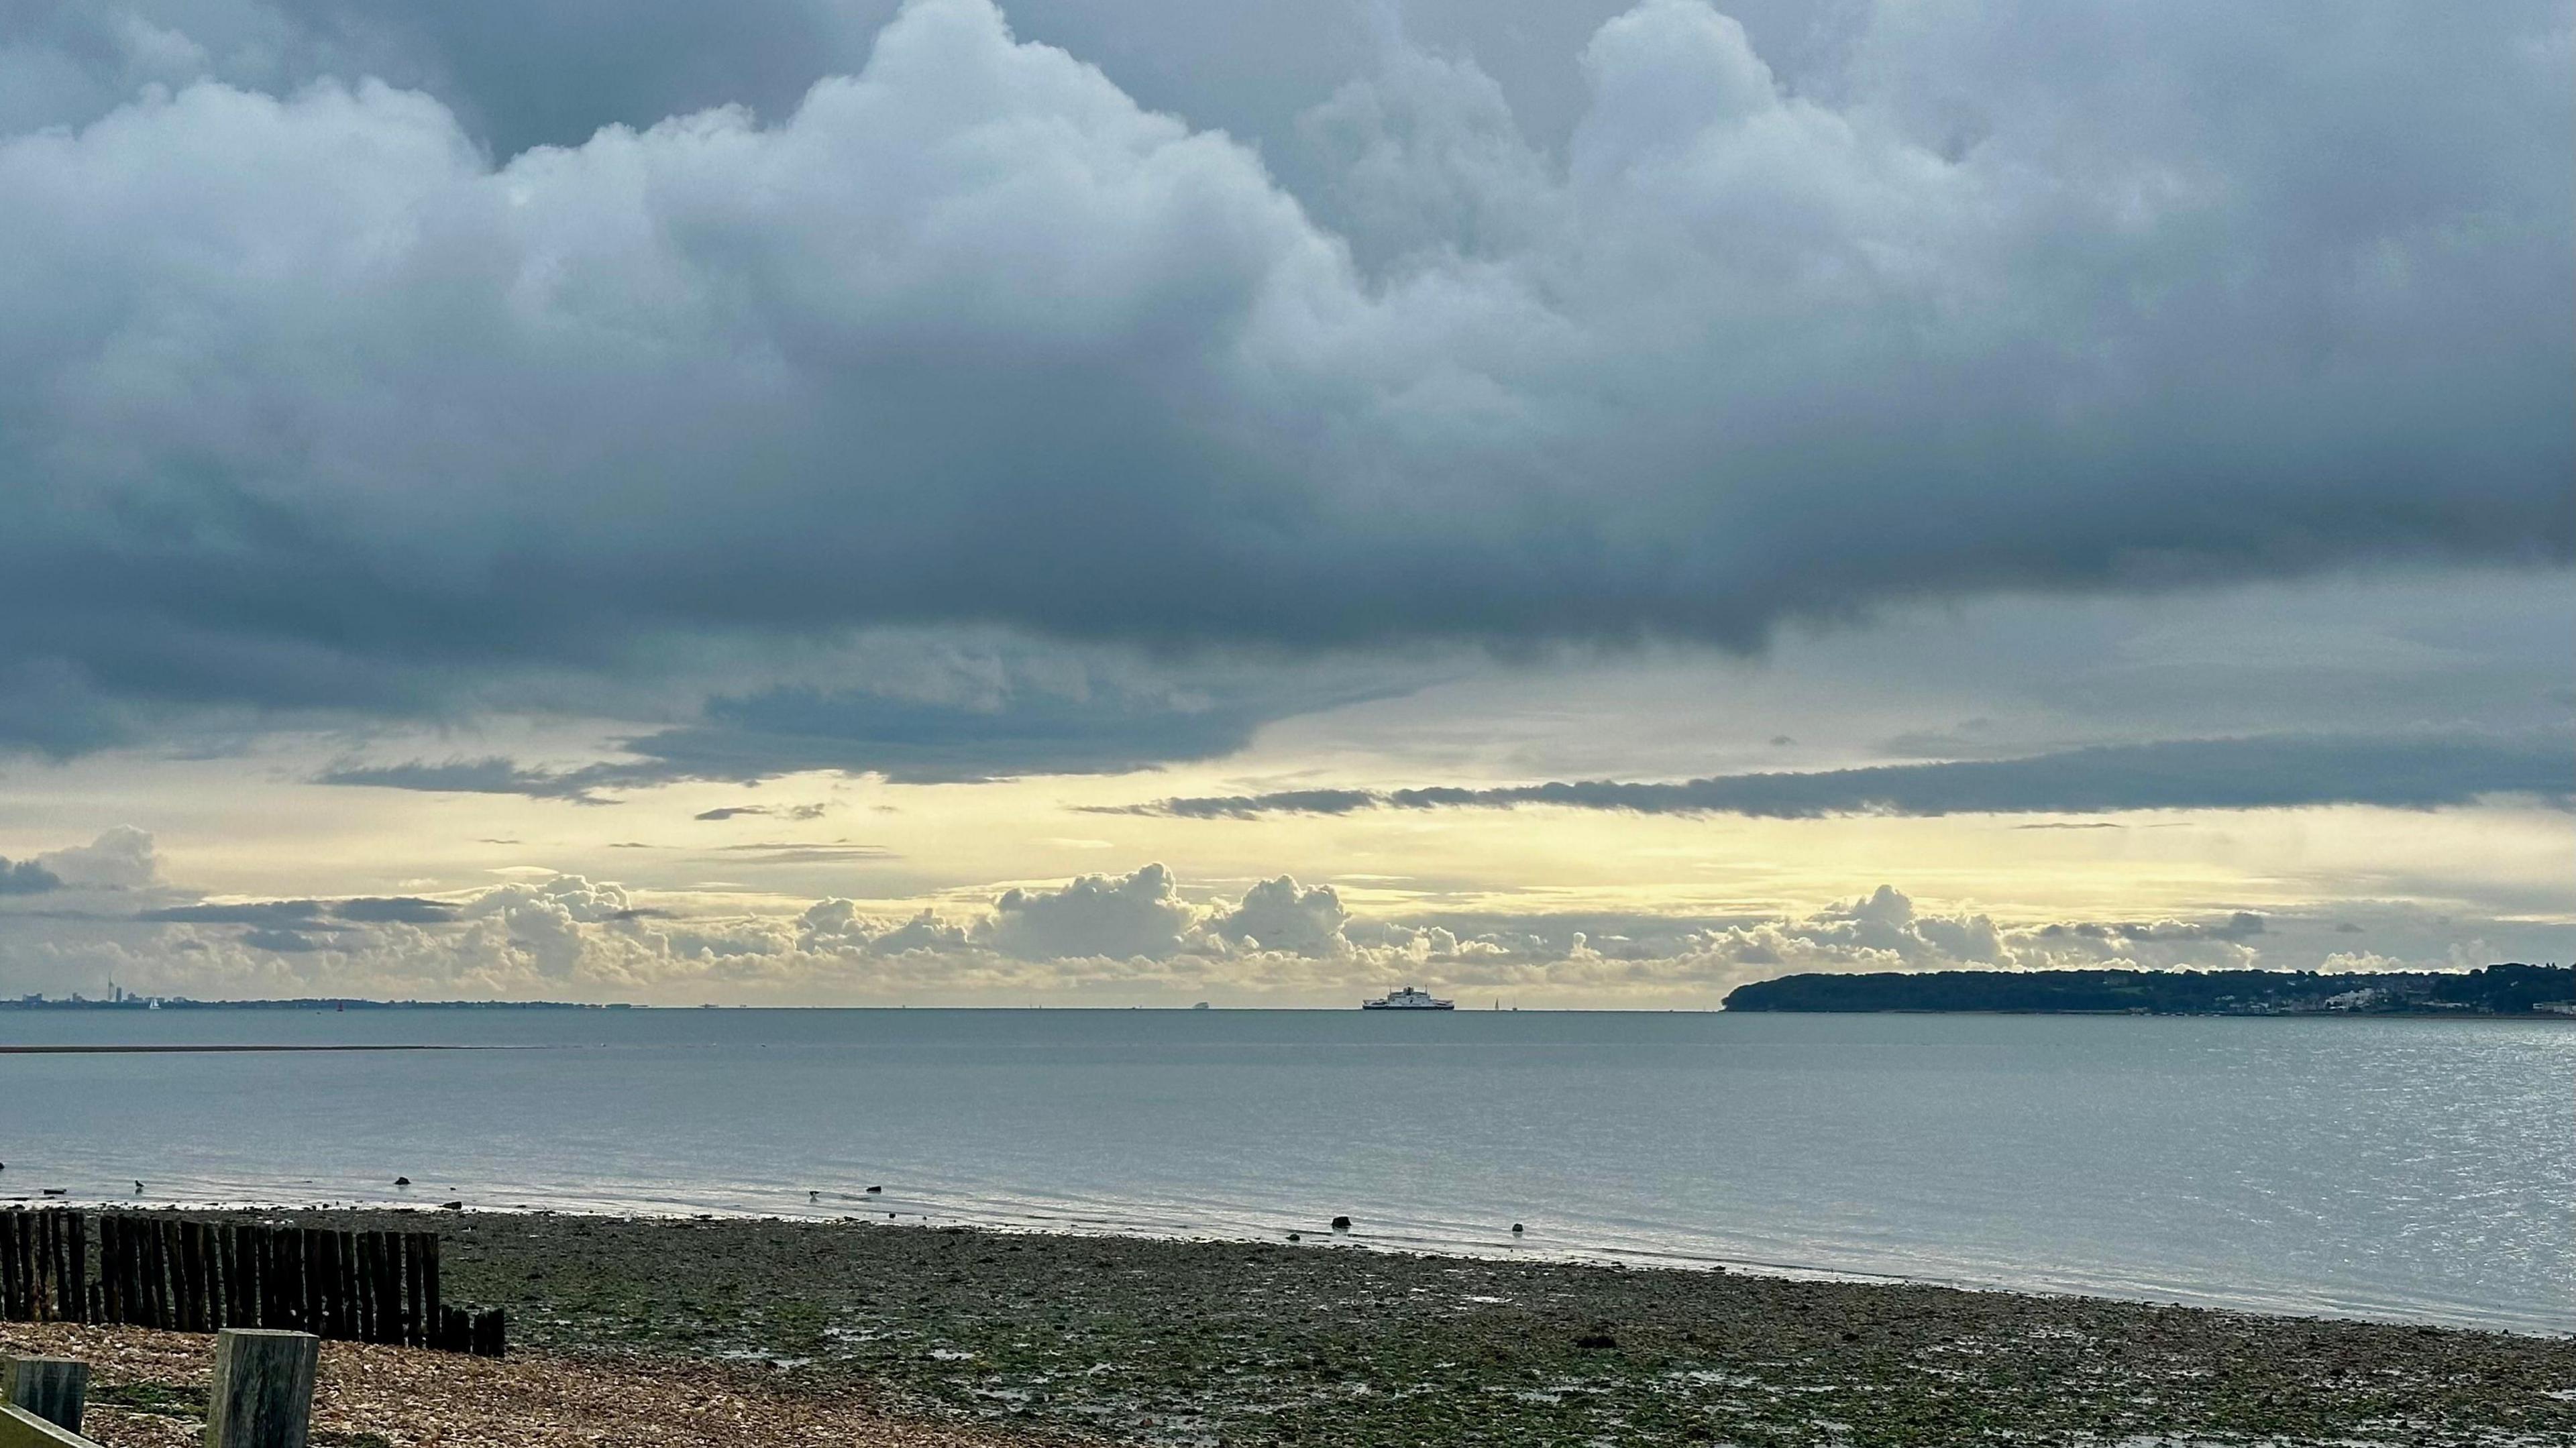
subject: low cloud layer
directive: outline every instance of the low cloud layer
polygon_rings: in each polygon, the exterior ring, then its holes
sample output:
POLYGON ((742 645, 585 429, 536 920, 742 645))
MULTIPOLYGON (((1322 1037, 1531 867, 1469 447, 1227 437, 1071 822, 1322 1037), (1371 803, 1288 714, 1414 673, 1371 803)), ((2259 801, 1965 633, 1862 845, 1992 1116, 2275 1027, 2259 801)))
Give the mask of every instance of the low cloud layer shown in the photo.
MULTIPOLYGON (((1738 23, 1695 0, 1645 0, 1568 55, 1591 99, 1559 145, 1534 143, 1474 61, 1404 49, 1313 104, 1298 195, 1246 143, 1145 108, 1076 55, 1018 41, 985 0, 918 0, 886 27, 856 73, 820 82, 784 114, 711 109, 496 157, 455 102, 365 75, 440 83, 281 27, 254 78, 177 14, 100 39, 133 65, 123 102, 0 141, 0 735, 63 754, 147 733, 169 712, 222 706, 416 715, 461 707, 503 677, 651 675, 670 640, 827 639, 857 626, 977 624, 1134 645, 1288 649, 1668 635, 1749 647, 1778 621, 1927 597, 2267 577, 2395 556, 2562 565, 2576 549, 2566 399, 2575 383, 2565 8, 2529 0, 2438 10, 2387 0, 2138 20, 2117 9, 1869 5, 1832 67, 1787 87, 1738 23)), ((1223 753, 1245 721, 1182 710, 1094 734, 1078 721, 952 759, 958 719, 913 722, 824 678, 650 738, 659 777, 738 778, 788 756, 935 778, 1223 753)), ((372 780, 581 795, 597 783, 434 763, 372 780)), ((92 43, 11 33, 11 75, 92 43)), ((779 71, 733 56, 705 73, 766 87, 779 71)))
POLYGON ((402 997, 821 1003, 969 1002, 999 997, 1122 1004, 1219 996, 1236 1003, 1344 1005, 1408 980, 1460 996, 1543 1003, 1712 1005, 1737 983, 1798 970, 2031 969, 2113 965, 2207 968, 2423 968, 2482 964, 2520 941, 2485 934, 2517 928, 2404 904, 2349 904, 2329 913, 2227 911, 2187 919, 2006 921, 1974 909, 1931 910, 1884 884, 1814 913, 1695 919, 1655 916, 1456 913, 1363 919, 1332 888, 1281 876, 1230 892, 1192 891, 1160 864, 1131 871, 1000 890, 981 904, 894 914, 848 898, 822 898, 795 915, 717 912, 641 902, 623 885, 568 875, 522 880, 434 900, 408 897, 174 903, 116 910, 117 892, 89 888, 85 913, 0 911, 0 990, 101 991, 111 979, 137 991, 217 997, 359 994, 402 997))
POLYGON ((38 894, 59 888, 63 882, 36 860, 11 861, 0 856, 0 894, 38 894))
MULTIPOLYGON (((847 641, 811 668, 864 681, 838 690, 782 684, 706 697, 685 722, 610 736, 607 759, 569 767, 528 765, 501 756, 344 761, 315 776, 318 783, 431 792, 505 794, 597 804, 636 790, 684 780, 748 783, 803 770, 869 774, 897 783, 982 782, 1023 775, 1112 773, 1221 756, 1244 748, 1258 727, 1279 718, 1403 693, 1443 677, 1436 662, 1405 657, 1294 661, 1261 657, 1155 660, 1118 647, 1050 647, 986 630, 890 630, 847 641)), ((730 809, 805 819, 781 806, 749 805, 730 809)))
POLYGON ((1199 819, 1248 819, 1270 814, 1342 814, 1379 809, 1503 808, 1534 805, 1637 813, 1802 819, 1841 815, 1938 816, 1973 813, 2077 813, 2164 809, 2245 809, 2350 804, 2416 809, 2468 804, 2492 795, 2530 796, 2562 809, 2576 802, 2576 750, 2559 737, 2500 740, 2469 738, 2405 739, 2249 738, 2090 747, 2030 757, 1808 772, 1753 773, 1666 783, 1591 781, 1485 788, 1426 787, 1388 791, 1322 788, 1237 796, 1182 797, 1108 811, 1199 819))

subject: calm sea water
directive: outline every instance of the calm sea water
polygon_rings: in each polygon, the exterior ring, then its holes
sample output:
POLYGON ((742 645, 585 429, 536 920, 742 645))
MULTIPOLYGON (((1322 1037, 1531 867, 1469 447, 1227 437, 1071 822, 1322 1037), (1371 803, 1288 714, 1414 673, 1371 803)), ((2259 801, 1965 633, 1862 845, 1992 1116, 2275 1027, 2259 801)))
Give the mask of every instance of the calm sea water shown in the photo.
POLYGON ((0 1043, 436 1042, 514 1049, 393 1054, 0 1055, 0 1197, 64 1186, 79 1200, 203 1201, 421 1201, 631 1211, 849 1215, 1130 1232, 1276 1236, 1352 1215, 1355 1241, 1392 1247, 1766 1267, 2561 1332, 2576 1329, 2576 1022, 1535 1013, 1368 1014, 1353 1012, 851 1011, 0 1013, 0 1043))

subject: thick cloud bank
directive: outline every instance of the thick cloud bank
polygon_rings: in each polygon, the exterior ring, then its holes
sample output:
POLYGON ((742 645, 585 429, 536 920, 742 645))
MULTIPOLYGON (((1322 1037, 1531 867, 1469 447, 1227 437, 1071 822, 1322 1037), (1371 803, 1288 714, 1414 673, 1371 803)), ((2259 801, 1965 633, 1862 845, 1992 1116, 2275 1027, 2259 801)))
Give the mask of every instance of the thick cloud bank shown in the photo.
POLYGON ((1187 891, 1164 866, 1001 891, 980 905, 890 917, 860 901, 827 897, 796 915, 682 913, 641 903, 622 885, 570 875, 533 878, 435 900, 410 897, 206 902, 153 879, 149 838, 122 832, 109 844, 141 885, 63 884, 69 904, 0 906, 0 991, 101 991, 112 980, 134 990, 213 997, 333 995, 799 1003, 967 1002, 1005 997, 1111 1004, 1221 997, 1236 1003, 1348 1004, 1407 980, 1457 992, 1536 1003, 1713 1005, 1732 985, 1789 971, 2102 966, 2337 968, 2476 965, 2550 932, 2407 905, 2344 905, 2331 914, 2229 912, 2195 919, 2001 921, 1973 908, 1927 909, 1889 885, 1811 913, 1712 919, 1620 915, 1358 919, 1330 887, 1277 876, 1229 897, 1187 891))
POLYGON ((1266 814, 1345 814, 1368 809, 1417 810, 1534 805, 1640 813, 1805 819, 1850 814, 1929 816, 1974 813, 2073 813, 2159 809, 2247 809, 2352 804, 2418 809, 2470 804, 2491 795, 2526 795, 2563 809, 2576 802, 2576 774, 2567 740, 2554 734, 2543 737, 2377 739, 2284 737, 2177 741, 2092 747, 2013 759, 1960 761, 1825 771, 1757 773, 1668 782, 1579 781, 1482 788, 1430 787, 1386 791, 1322 788, 1239 796, 1183 797, 1101 811, 1192 818, 1251 818, 1266 814))
MULTIPOLYGON (((1694 0, 1649 0, 1601 28, 1579 58, 1594 100, 1562 151, 1529 144, 1472 62, 1403 54, 1320 105, 1310 131, 1344 166, 1309 206, 1236 140, 1145 109, 1073 55, 1016 41, 985 0, 918 0, 885 29, 858 75, 824 81, 776 121, 722 108, 495 160, 438 98, 350 75, 276 95, 211 80, 151 91, 85 124, 0 139, 0 736, 59 751, 100 743, 155 709, 224 703, 411 711, 514 668, 644 671, 669 639, 962 621, 1140 642, 1318 644, 1666 633, 1744 644, 1778 618, 1927 595, 2272 574, 2389 555, 2564 561, 2572 550, 2570 60, 2565 6, 2353 4, 2050 18, 2046 60, 2021 53, 2028 18, 2003 3, 1875 11, 1831 83, 1792 93, 1728 18, 1694 0)), ((163 76, 204 48, 153 32, 163 76)))

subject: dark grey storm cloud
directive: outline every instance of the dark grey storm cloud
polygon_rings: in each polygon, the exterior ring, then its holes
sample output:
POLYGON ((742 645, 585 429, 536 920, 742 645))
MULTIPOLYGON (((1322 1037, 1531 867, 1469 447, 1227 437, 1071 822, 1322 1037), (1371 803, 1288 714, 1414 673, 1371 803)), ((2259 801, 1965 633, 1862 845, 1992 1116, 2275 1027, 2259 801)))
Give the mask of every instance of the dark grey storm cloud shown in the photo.
POLYGON ((1276 813, 1344 814, 1371 809, 1415 810, 1540 805, 1649 814, 1730 815, 1794 819, 1859 814, 1930 816, 1976 813, 2074 813, 2159 809, 2244 809, 2353 803, 2412 809, 2465 804, 2489 795, 2530 795, 2565 809, 2576 795, 2576 748, 2561 738, 2356 739, 2269 737, 2089 747, 2030 757, 1795 773, 1752 773, 1669 783, 1586 781, 1489 788, 1432 787, 1384 791, 1328 789, 1241 796, 1175 798, 1119 811, 1184 818, 1247 818, 1276 813))
POLYGON ((321 902, 310 899, 174 906, 142 911, 136 918, 163 923, 213 924, 238 924, 275 928, 321 922, 325 912, 321 902))
POLYGON ((243 933, 241 940, 243 944, 252 948, 287 954, 311 953, 330 949, 330 942, 324 938, 296 931, 264 928, 256 928, 243 933))
POLYGON ((440 902, 414 897, 357 897, 336 902, 331 913, 336 919, 356 923, 430 923, 454 918, 456 907, 440 902))
POLYGON ((593 770, 551 771, 519 767, 503 757, 437 762, 417 761, 386 765, 348 765, 325 770, 316 782, 339 785, 454 793, 512 794, 593 802, 592 789, 601 782, 593 770))
POLYGON ((2127 943, 2164 944, 2206 941, 2244 942, 2267 933, 2267 920, 2257 913, 2238 911, 2221 921, 2161 921, 2130 924, 2052 923, 2034 932, 2040 939, 2078 938, 2127 943))
MULTIPOLYGON (((908 699, 863 691, 786 688, 708 701, 703 722, 623 740, 623 748, 643 759, 624 769, 623 783, 671 779, 753 779, 803 770, 869 771, 903 783, 959 782, 1035 773, 1116 773, 1156 763, 1218 757, 1241 748, 1279 701, 1265 696, 1181 701, 1090 691, 1078 696, 1021 689, 1000 702, 908 699)), ((1321 707, 1337 701, 1330 695, 1299 700, 1297 707, 1321 707)))
POLYGON ((456 918, 456 906, 417 897, 357 897, 333 901, 308 899, 196 904, 156 908, 138 913, 137 919, 164 923, 235 924, 274 929, 329 927, 334 924, 437 923, 456 918))
POLYGON ((864 863, 900 858, 894 852, 883 846, 859 843, 761 842, 723 847, 728 864, 753 865, 792 865, 864 863))
MULTIPOLYGON (((1159 113, 1065 51, 1017 42, 984 0, 919 0, 869 43, 869 11, 637 5, 604 50, 587 7, 170 0, 107 23, 72 5, 6 11, 0 250, 0 692, 0 727, 17 745, 71 753, 208 705, 415 714, 471 700, 498 673, 649 675, 675 640, 827 639, 855 626, 979 624, 1160 647, 1374 648, 1394 641, 1687 638, 1751 647, 1779 620, 1999 590, 2152 587, 2411 557, 2563 565, 2575 551, 2570 125, 2565 6, 2546 0, 2435 8, 2394 0, 2199 8, 1856 5, 1815 48, 1685 0, 1644 0, 1552 58, 1580 105, 1538 139, 1477 58, 1396 44, 1300 103, 1295 164, 1159 113)), ((928 779, 1221 753, 1245 726, 1211 716, 1152 749, 1076 732, 958 752, 951 718, 906 721, 823 682, 638 742, 660 777, 748 777, 790 760, 928 779)), ((602 786, 486 762, 343 772, 349 783, 583 795, 602 786)), ((1061 33, 1139 76, 1188 70, 1106 19, 1061 33)), ((1270 11, 1191 43, 1258 55, 1270 11)))
MULTIPOLYGON (((535 768, 501 758, 342 765, 318 776, 321 783, 441 792, 513 794, 603 804, 619 791, 684 780, 752 783, 782 774, 814 770, 873 774, 904 784, 966 782, 1035 774, 1118 773, 1165 763, 1218 757, 1242 749, 1261 725, 1276 718, 1401 693, 1438 677, 1438 671, 1399 659, 1319 670, 1273 667, 1260 660, 1169 669, 1142 667, 1133 659, 1034 649, 1017 642, 882 640, 861 653, 853 671, 875 675, 872 689, 781 687, 708 699, 694 721, 618 740, 622 758, 566 769, 535 768)), ((823 804, 748 804, 714 807, 695 816, 710 823, 741 817, 819 818, 823 804)))
POLYGON ((0 895, 38 894, 58 889, 62 883, 59 877, 35 860, 12 861, 0 856, 0 895))

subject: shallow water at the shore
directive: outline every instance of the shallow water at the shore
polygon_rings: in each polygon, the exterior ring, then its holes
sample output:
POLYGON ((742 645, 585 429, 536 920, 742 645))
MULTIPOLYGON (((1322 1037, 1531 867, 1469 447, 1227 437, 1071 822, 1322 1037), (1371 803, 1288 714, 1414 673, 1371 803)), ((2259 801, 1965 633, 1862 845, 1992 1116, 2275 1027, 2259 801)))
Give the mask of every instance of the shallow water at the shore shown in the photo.
POLYGON ((0 1125, 0 1198, 63 1187, 71 1200, 147 1201, 468 1202, 616 1212, 854 1214, 1091 1231, 1274 1237, 1349 1213, 1355 1240, 1383 1247, 1743 1265, 2544 1331, 2576 1329, 2576 1028, 2552 1022, 1496 1013, 1402 1016, 1299 1012, 417 1012, 5 1012, 0 1044, 420 1042, 541 1049, 356 1054, 0 1055, 0 1096, 45 1104, 0 1125))

